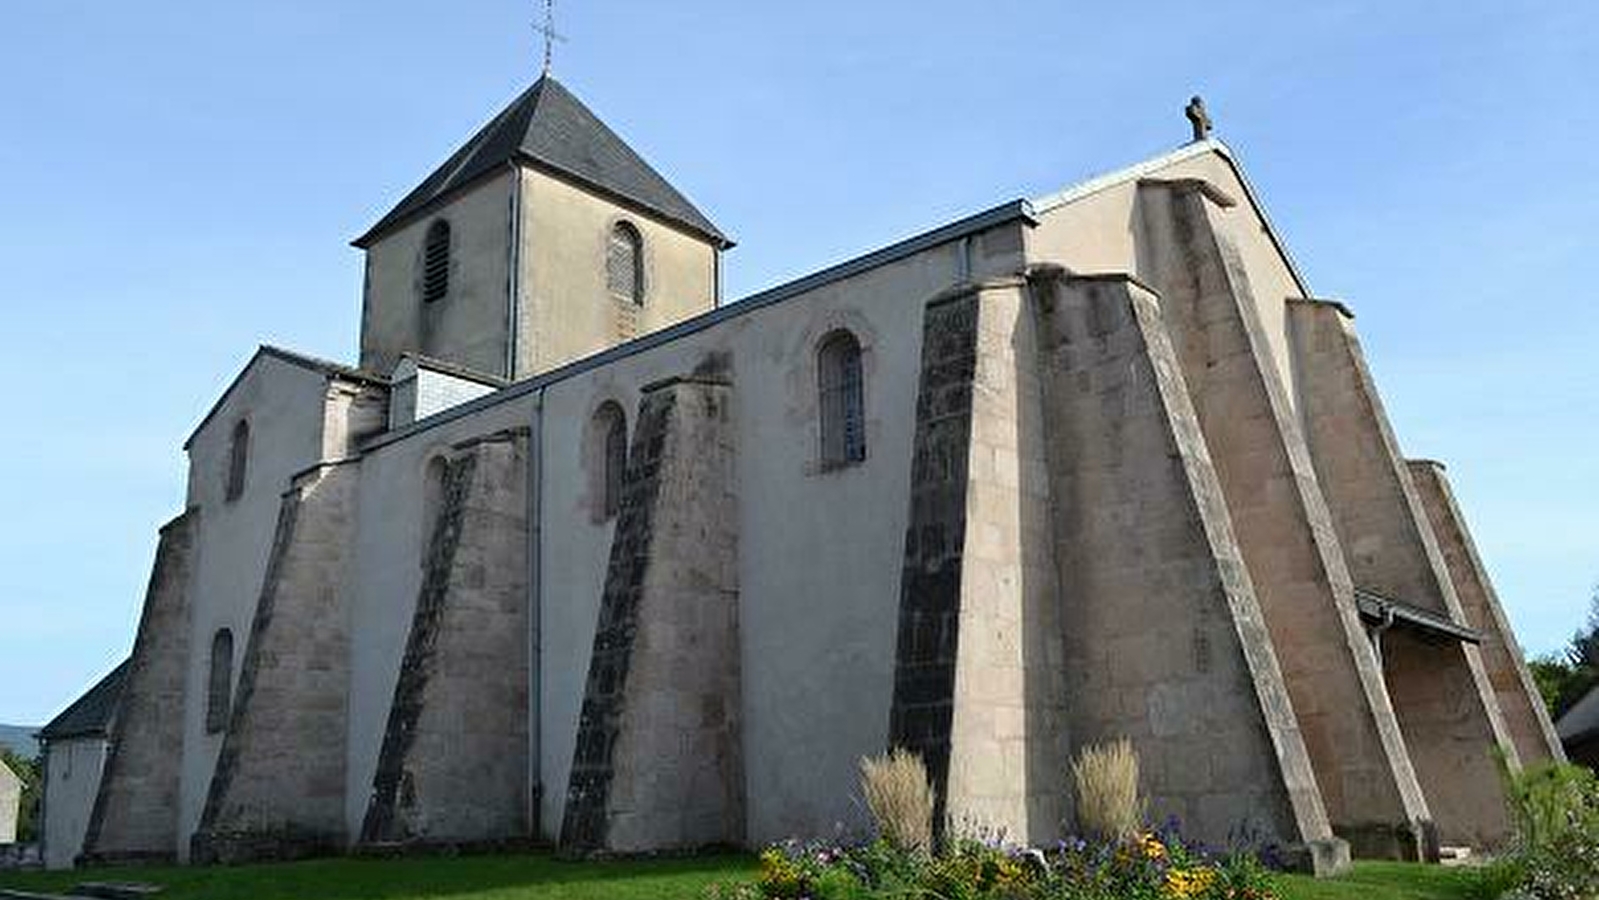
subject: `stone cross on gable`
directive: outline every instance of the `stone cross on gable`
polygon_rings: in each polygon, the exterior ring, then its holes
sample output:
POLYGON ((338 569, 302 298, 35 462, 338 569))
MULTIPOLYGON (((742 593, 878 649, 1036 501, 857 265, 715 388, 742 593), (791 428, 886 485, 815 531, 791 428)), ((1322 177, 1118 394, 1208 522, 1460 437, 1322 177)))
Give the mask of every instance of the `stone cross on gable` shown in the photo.
POLYGON ((1185 110, 1185 114, 1192 126, 1193 132, 1192 140, 1196 142, 1206 140, 1213 127, 1213 123, 1206 111, 1202 98, 1196 95, 1192 97, 1185 110))
POLYGON ((565 42, 566 38, 554 29, 554 0, 544 0, 545 13, 543 25, 533 25, 533 30, 544 37, 544 50, 542 74, 548 75, 552 67, 553 47, 554 42, 565 42))

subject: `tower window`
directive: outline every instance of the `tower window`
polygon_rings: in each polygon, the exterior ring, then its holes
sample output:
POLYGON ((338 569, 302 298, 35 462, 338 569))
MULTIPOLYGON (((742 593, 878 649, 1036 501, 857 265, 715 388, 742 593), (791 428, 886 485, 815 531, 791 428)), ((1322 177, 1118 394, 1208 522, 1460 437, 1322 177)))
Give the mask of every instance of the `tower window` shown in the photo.
POLYGON ((834 332, 824 339, 818 351, 818 367, 821 455, 823 465, 830 467, 843 466, 863 461, 866 457, 862 355, 859 343, 850 332, 841 330, 834 332))
POLYGON ((241 419, 235 425, 231 435, 225 489, 225 500, 231 502, 242 496, 246 480, 248 462, 250 431, 247 421, 241 419))
POLYGON ((432 302, 443 299, 447 295, 449 287, 451 228, 447 220, 439 219, 431 223, 426 234, 424 245, 422 272, 422 298, 424 302, 432 302))
POLYGON ((222 628, 215 633, 212 644, 208 680, 206 726, 207 733, 218 733, 226 728, 231 709, 233 638, 230 629, 222 628))
POLYGON ((638 230, 629 222, 617 222, 609 236, 607 256, 607 284, 611 294, 638 304, 643 304, 645 291, 643 265, 642 238, 638 230))
POLYGON ((620 512, 627 453, 627 428, 625 416, 620 405, 608 400, 596 412, 592 421, 592 445, 597 457, 594 462, 592 478, 595 518, 599 522, 608 521, 620 512))

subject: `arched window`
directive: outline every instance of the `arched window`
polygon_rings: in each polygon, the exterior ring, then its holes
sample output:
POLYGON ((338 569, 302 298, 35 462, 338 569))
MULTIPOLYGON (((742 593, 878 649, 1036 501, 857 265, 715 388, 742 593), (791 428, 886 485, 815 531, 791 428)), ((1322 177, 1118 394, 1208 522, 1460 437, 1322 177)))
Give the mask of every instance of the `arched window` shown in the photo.
POLYGON ((425 467, 423 479, 423 493, 419 563, 425 571, 429 563, 433 544, 443 506, 447 475, 447 461, 443 455, 436 455, 429 459, 425 467))
POLYGON ((422 262, 422 298, 424 302, 433 302, 443 299, 449 292, 451 228, 447 220, 439 219, 431 223, 426 234, 422 262))
POLYGON ((610 293, 638 304, 644 303, 645 290, 642 239, 638 230, 630 223, 623 221, 615 224, 609 236, 607 256, 607 282, 610 293))
POLYGON ((226 728, 231 708, 232 671, 233 659, 233 638, 230 629, 222 628, 215 633, 212 644, 208 680, 206 726, 207 733, 218 733, 226 728))
POLYGON ((235 425, 231 435, 225 486, 225 500, 230 501, 236 500, 242 495, 246 481, 248 462, 250 431, 248 422, 241 419, 235 425))
POLYGON ((818 367, 821 455, 823 466, 842 466, 863 461, 866 457, 864 418, 864 391, 861 348, 856 338, 846 330, 832 332, 823 340, 818 351, 818 367))
POLYGON ((592 420, 591 444, 596 454, 592 479, 595 517, 596 521, 606 521, 617 515, 621 508, 622 492, 627 455, 627 428, 625 415, 620 405, 613 401, 607 401, 599 407, 592 420))

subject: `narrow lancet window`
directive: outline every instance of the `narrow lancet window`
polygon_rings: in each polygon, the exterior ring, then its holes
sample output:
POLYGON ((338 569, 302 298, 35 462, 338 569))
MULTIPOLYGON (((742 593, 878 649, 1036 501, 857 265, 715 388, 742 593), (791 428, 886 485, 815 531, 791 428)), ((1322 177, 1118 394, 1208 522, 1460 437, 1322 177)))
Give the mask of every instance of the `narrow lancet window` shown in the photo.
POLYGON ((608 400, 596 411, 593 421, 593 445, 597 453, 594 468, 595 517, 597 521, 608 521, 620 512, 627 453, 627 429, 625 416, 619 404, 608 400))
POLYGON ((431 303, 446 298, 449 289, 451 229, 447 220, 439 219, 431 223, 426 234, 424 245, 421 286, 423 301, 431 303))
POLYGON ((607 284, 611 294, 638 304, 644 303, 644 283, 642 238, 638 230, 631 224, 625 221, 616 223, 610 234, 607 255, 607 284))
POLYGON ((863 461, 866 457, 863 368, 860 344, 850 332, 841 330, 831 334, 822 343, 818 352, 819 401, 822 464, 829 467, 843 466, 863 461))
POLYGON ((230 629, 224 628, 217 631, 213 638, 208 679, 206 725, 207 734, 221 732, 226 728, 231 710, 231 698, 233 655, 233 639, 230 629))
POLYGON ((225 483, 225 501, 235 501, 242 495, 246 482, 249 452, 250 430, 247 421, 241 419, 235 425, 231 435, 227 471, 225 483))

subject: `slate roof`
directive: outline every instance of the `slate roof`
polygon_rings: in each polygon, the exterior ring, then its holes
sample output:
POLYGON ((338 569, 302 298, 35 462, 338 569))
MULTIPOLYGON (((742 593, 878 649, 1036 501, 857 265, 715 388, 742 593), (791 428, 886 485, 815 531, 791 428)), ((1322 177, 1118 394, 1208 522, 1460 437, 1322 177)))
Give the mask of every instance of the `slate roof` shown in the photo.
POLYGON ((1567 711, 1556 724, 1556 731, 1562 742, 1569 746, 1590 739, 1599 738, 1599 687, 1595 687, 1567 711))
POLYGON ((38 734, 41 740, 51 741, 77 737, 102 736, 108 734, 110 724, 119 706, 131 660, 125 660, 41 729, 38 734))
POLYGON ((352 243, 363 249, 385 234, 413 220, 452 195, 515 161, 528 163, 638 207, 707 238, 724 248, 733 244, 715 225, 562 85, 547 73, 486 125, 367 232, 352 243))

